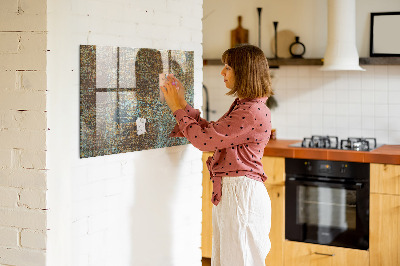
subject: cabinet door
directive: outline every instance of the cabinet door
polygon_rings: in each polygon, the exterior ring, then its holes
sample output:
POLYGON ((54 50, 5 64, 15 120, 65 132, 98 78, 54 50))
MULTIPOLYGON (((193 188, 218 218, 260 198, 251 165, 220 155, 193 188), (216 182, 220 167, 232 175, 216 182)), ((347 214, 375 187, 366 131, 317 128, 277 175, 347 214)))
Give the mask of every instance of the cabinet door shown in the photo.
POLYGON ((202 184, 203 188, 202 197, 202 241, 201 239, 202 245, 202 257, 211 258, 212 250, 212 205, 211 201, 212 191, 212 184, 210 181, 210 177, 208 169, 206 165, 206 162, 209 156, 212 156, 212 153, 208 152, 204 152, 202 157, 203 165, 203 179, 202 184))
POLYGON ((289 241, 285 241, 285 266, 355 266, 365 266, 369 265, 369 255, 368 251, 336 247, 312 244, 289 241))
POLYGON ((400 196, 393 195, 371 194, 370 199, 370 254, 371 266, 385 266, 400 265, 400 196))
POLYGON ((283 265, 284 236, 285 231, 284 222, 285 213, 284 211, 285 201, 284 186, 277 186, 265 184, 271 201, 271 205, 272 209, 271 214, 271 230, 269 236, 271 243, 271 249, 266 258, 266 266, 272 266, 283 265))
POLYGON ((396 195, 400 195, 400 165, 380 164, 370 164, 370 177, 371 185, 370 183, 371 190, 370 188, 371 193, 379 193, 396 195))
POLYGON ((285 158, 281 157, 276 157, 264 156, 261 161, 262 162, 264 171, 268 178, 267 179, 265 183, 267 184, 280 185, 284 185, 285 183, 285 158))

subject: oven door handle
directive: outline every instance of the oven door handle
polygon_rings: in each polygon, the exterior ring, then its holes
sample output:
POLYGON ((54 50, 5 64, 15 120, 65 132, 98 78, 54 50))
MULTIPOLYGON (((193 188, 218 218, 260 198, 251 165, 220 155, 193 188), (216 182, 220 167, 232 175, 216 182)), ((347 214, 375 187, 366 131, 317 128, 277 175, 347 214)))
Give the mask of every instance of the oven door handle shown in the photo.
POLYGON ((359 189, 363 188, 363 183, 361 182, 355 182, 357 183, 351 182, 352 183, 346 182, 328 181, 316 180, 314 181, 306 180, 302 178, 293 177, 289 177, 288 176, 287 181, 291 182, 295 182, 306 185, 310 185, 314 186, 321 185, 321 184, 326 186, 327 185, 331 184, 334 185, 339 185, 348 188, 355 189, 359 189))

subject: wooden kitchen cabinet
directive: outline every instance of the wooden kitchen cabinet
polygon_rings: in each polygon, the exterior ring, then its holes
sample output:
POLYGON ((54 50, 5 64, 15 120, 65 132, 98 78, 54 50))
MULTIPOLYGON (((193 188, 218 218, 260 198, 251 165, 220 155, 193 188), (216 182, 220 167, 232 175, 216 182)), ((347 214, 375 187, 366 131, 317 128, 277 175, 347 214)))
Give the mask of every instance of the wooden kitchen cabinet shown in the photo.
POLYGON ((287 266, 354 266, 364 266, 369 265, 369 255, 368 251, 345 248, 313 244, 290 241, 286 240, 284 244, 285 248, 284 265, 287 266))
POLYGON ((266 266, 270 266, 283 265, 284 236, 285 234, 285 187, 284 188, 285 180, 285 158, 281 157, 274 157, 264 156, 262 159, 263 168, 268 178, 265 183, 271 202, 271 230, 269 235, 271 243, 271 249, 266 259, 266 266))
MULTIPOLYGON (((266 266, 272 265, 271 266, 283 265, 283 261, 284 225, 284 182, 285 178, 284 171, 284 165, 285 159, 282 157, 263 157, 262 161, 264 168, 264 170, 268 178, 265 184, 266 187, 271 200, 272 210, 272 216, 270 238, 272 247, 266 259, 266 266)), ((210 152, 205 152, 203 155, 203 183, 202 206, 202 257, 210 258, 212 254, 212 205, 211 201, 212 189, 212 185, 206 164, 207 158, 213 154, 210 152)))
POLYGON ((210 180, 210 175, 206 163, 208 157, 214 154, 210 152, 204 152, 202 156, 203 166, 203 179, 202 184, 203 188, 202 197, 202 228, 201 241, 202 257, 211 258, 212 252, 212 207, 213 205, 211 201, 212 191, 212 183, 210 180))
POLYGON ((265 182, 265 184, 274 185, 284 185, 285 183, 285 158, 281 157, 278 157, 264 156, 261 161, 262 162, 264 171, 268 178, 265 182))
POLYGON ((400 195, 400 165, 382 164, 378 164, 370 163, 370 189, 371 193, 378 193, 396 195, 400 195))
POLYGON ((284 186, 271 185, 265 184, 271 201, 271 228, 269 236, 271 243, 271 249, 268 254, 266 258, 266 266, 270 266, 283 265, 283 254, 284 246, 285 224, 284 219, 285 215, 284 210, 285 210, 284 206, 285 190, 284 186))
POLYGON ((400 265, 400 183, 400 165, 378 164, 370 164, 371 172, 370 176, 371 182, 370 209, 370 266, 383 266, 400 265))

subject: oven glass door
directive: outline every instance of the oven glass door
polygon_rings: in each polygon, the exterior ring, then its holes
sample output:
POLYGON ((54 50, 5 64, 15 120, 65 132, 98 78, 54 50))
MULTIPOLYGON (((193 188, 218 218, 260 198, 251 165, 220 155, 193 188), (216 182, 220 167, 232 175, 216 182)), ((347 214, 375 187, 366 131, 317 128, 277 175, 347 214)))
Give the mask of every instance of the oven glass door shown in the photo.
POLYGON ((362 249, 368 249, 368 224, 368 208, 364 210, 365 203, 361 203, 363 194, 362 185, 358 184, 335 183, 329 182, 313 182, 296 180, 296 181, 286 181, 286 194, 288 202, 286 202, 286 238, 290 240, 329 245, 362 249))

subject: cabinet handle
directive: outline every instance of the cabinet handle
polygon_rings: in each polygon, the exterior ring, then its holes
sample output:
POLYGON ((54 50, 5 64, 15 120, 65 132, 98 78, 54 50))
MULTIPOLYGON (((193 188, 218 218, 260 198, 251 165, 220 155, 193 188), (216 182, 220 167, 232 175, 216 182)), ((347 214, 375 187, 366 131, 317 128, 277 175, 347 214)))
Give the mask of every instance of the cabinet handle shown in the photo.
POLYGON ((314 254, 318 255, 331 256, 332 256, 332 257, 336 255, 334 254, 330 254, 324 253, 314 252, 314 254))

